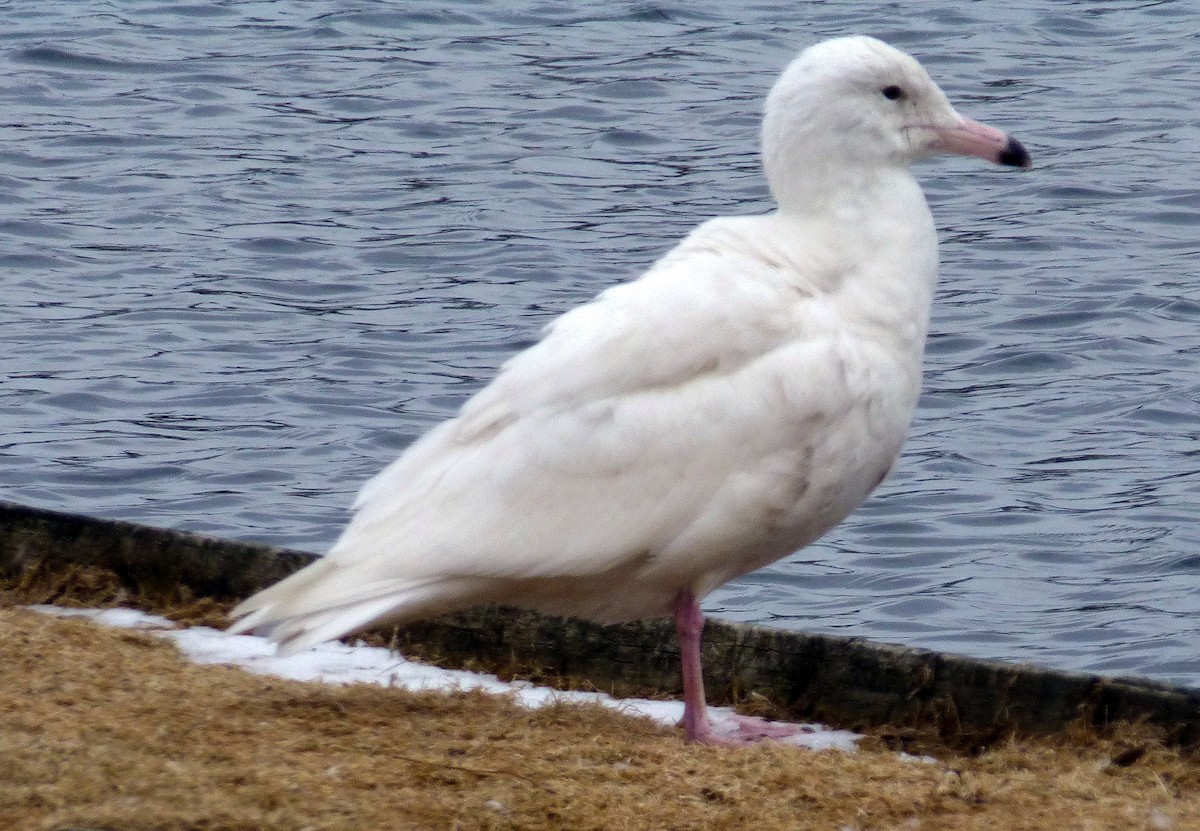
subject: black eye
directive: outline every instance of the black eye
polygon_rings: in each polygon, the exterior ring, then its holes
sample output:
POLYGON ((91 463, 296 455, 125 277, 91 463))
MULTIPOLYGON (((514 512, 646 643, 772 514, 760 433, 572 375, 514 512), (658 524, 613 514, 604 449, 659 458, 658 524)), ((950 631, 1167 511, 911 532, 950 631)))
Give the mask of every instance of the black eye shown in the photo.
POLYGON ((884 87, 881 91, 883 96, 889 100, 897 100, 905 97, 904 89, 897 85, 891 85, 884 87))

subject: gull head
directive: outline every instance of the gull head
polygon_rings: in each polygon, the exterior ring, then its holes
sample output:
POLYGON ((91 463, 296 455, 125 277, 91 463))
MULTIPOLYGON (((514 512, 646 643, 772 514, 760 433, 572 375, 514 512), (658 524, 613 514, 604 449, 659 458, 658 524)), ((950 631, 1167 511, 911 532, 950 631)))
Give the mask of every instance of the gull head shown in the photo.
POLYGON ((777 197, 832 175, 838 177, 889 168, 903 168, 923 158, 946 153, 979 157, 1002 166, 1030 167, 1030 156, 1020 142, 1003 132, 961 116, 915 58, 876 39, 859 35, 824 41, 805 49, 784 71, 767 97, 763 126, 763 155, 768 178, 777 197))

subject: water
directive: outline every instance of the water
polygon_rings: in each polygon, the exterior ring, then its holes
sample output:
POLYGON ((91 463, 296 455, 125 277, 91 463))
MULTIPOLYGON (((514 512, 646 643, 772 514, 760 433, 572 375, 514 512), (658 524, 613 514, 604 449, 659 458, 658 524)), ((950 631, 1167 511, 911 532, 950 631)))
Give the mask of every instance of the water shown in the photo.
POLYGON ((233 2, 189 5, 65 0, 1 5, 0 259, 7 298, 0 308, 0 497, 25 503, 321 551, 337 533, 356 487, 431 424, 448 416, 548 319, 644 267, 702 218, 768 208, 755 154, 759 101, 779 69, 801 45, 854 30, 878 35, 920 56, 962 111, 1025 139, 1038 167, 1027 173, 993 169, 969 159, 929 162, 919 170, 942 232, 942 283, 930 339, 926 391, 900 469, 863 509, 818 545, 715 593, 707 608, 721 616, 1075 669, 1147 676, 1200 686, 1200 293, 1195 264, 1200 247, 1200 136, 1194 115, 1200 95, 1200 31, 1190 3, 810 4, 748 1, 700 11, 685 3, 457 2, 432 12, 425 3, 233 2))

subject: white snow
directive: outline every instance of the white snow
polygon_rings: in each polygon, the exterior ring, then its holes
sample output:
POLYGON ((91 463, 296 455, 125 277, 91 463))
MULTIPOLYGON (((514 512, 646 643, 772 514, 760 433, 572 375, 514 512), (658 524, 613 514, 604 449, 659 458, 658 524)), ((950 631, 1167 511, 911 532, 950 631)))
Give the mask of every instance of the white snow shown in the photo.
MULTIPOLYGON (((558 690, 520 681, 505 682, 492 675, 442 668, 409 660, 385 648, 329 642, 283 658, 276 653, 276 645, 265 638, 251 635, 233 635, 207 627, 180 627, 167 619, 131 609, 75 609, 44 605, 28 607, 53 616, 86 618, 103 625, 139 630, 171 639, 185 656, 199 664, 220 664, 240 666, 254 673, 296 680, 337 684, 368 683, 411 690, 481 690, 490 694, 507 695, 520 705, 532 708, 559 701, 599 703, 633 716, 645 716, 664 724, 675 725, 683 715, 683 702, 612 698, 608 694, 558 690)), ((780 741, 815 749, 855 750, 859 734, 815 724, 804 726, 806 732, 780 741)), ((733 711, 729 708, 710 708, 709 712, 716 734, 736 729, 730 721, 733 711)))

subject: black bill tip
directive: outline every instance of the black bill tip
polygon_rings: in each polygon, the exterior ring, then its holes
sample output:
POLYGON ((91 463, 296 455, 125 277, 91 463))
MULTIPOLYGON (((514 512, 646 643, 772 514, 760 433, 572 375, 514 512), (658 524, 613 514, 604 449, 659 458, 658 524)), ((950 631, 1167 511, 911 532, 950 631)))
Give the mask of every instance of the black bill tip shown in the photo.
POLYGON ((998 163, 1004 165, 1022 168, 1030 168, 1032 164, 1031 158, 1028 152, 1020 142, 1010 136, 1006 145, 997 158, 998 163))

